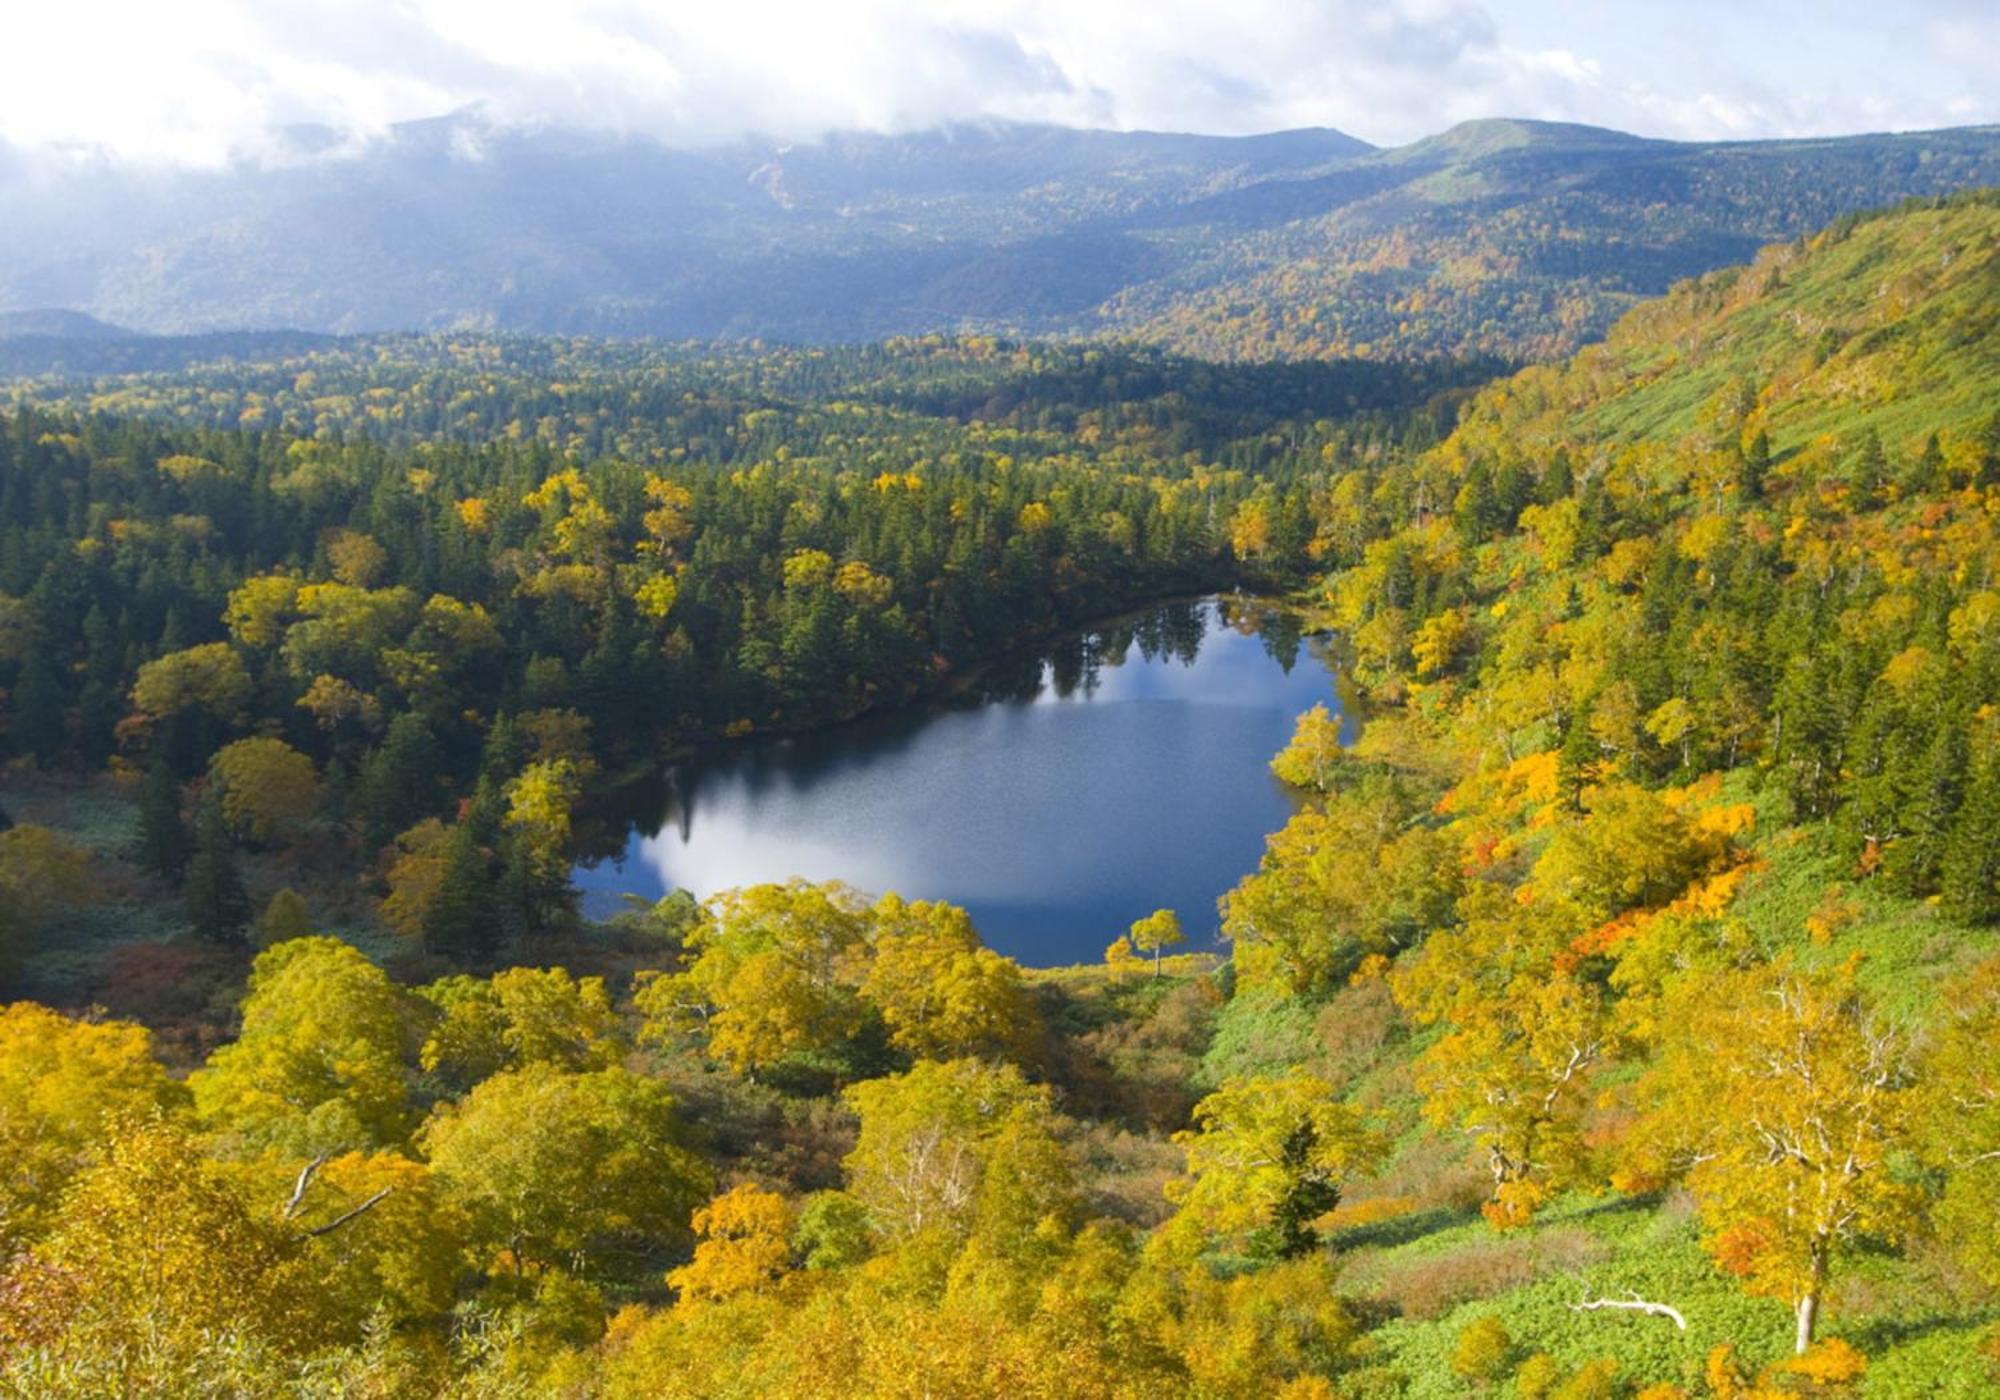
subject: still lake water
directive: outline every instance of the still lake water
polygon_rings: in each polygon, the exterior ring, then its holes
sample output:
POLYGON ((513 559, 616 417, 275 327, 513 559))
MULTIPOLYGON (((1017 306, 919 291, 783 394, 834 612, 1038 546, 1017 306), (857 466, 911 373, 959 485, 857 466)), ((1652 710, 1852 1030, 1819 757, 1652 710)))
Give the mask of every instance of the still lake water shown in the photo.
POLYGON ((678 886, 705 897, 719 889, 797 876, 964 905, 989 945, 1031 966, 1093 961, 1134 920, 1163 905, 1176 909, 1195 949, 1215 946, 1216 900, 1260 859, 1263 837, 1290 817, 1294 803, 1266 766, 1289 737, 1295 716, 1317 703, 1339 708, 1323 639, 1302 636, 1292 615, 1232 598, 1165 605, 1080 633, 986 671, 977 686, 948 704, 872 716, 835 730, 722 745, 668 771, 648 791, 624 794, 624 810, 634 814, 622 855, 576 869, 588 913, 609 914, 627 891, 650 899, 678 886))

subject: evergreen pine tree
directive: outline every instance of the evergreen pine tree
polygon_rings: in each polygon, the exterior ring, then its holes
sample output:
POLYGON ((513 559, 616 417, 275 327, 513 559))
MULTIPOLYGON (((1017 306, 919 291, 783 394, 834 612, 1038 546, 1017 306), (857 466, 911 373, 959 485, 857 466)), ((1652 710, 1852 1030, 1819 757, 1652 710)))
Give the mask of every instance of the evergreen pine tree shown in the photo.
POLYGON ((1972 482, 1973 486, 1982 489, 2000 484, 2000 412, 1996 412, 1988 418, 1980 438, 1981 446, 1972 482))
POLYGON ((1567 447, 1558 447, 1540 481, 1537 499, 1544 504, 1552 504, 1572 496, 1574 489, 1574 475, 1569 453, 1567 447))
POLYGON ((1902 835, 1889 854, 1889 870, 1904 892, 1927 895, 1941 885, 1953 818, 1961 804, 1968 757, 1967 727, 1964 714, 1941 710, 1932 713, 1933 734, 1921 760, 1912 764, 1907 797, 1899 817, 1902 835))
POLYGON ((250 917, 250 905, 235 860, 232 844, 219 803, 205 802, 196 821, 194 850, 185 887, 186 918, 195 935, 207 941, 225 945, 241 945, 250 917))
POLYGON ((511 717, 504 712, 496 717, 486 734, 482 749, 479 770, 479 782, 498 790, 514 777, 527 760, 527 741, 511 717))
POLYGON ((383 742, 362 762, 354 789, 354 810, 362 825, 364 844, 370 849, 378 849, 402 831, 435 812, 438 805, 442 757, 437 741, 421 715, 404 711, 391 722, 383 742))
POLYGON ((116 725, 126 712, 126 687, 124 683, 124 646, 117 629, 100 606, 93 605, 82 624, 86 650, 83 684, 78 696, 80 748, 87 763, 94 768, 102 765, 116 749, 116 725))
POLYGON ((496 903, 490 859, 466 825, 455 827, 445 846, 443 874, 422 931, 427 950, 460 962, 482 963, 491 959, 499 945, 501 929, 496 903))
POLYGON ((1849 477, 1857 506, 1871 505, 1878 500, 1888 480, 1888 463, 1878 435, 1872 428, 1864 433, 1849 470, 1849 477))
POLYGON ((1943 907, 1959 917, 1981 923, 2000 921, 2000 750, 1990 751, 1979 765, 1953 823, 1942 864, 1941 891, 1943 907))
POLYGON ((1924 448, 1905 471, 1901 484, 1904 497, 1921 497, 1938 491, 1945 483, 1944 460, 1939 434, 1932 432, 1928 437, 1924 448))
POLYGON ((140 864, 149 871, 165 879, 178 881, 187 868, 192 841, 181 812, 181 789, 170 765, 163 755, 156 755, 148 770, 140 792, 138 817, 139 823, 138 847, 140 864))
POLYGON ((1602 757, 1602 751, 1590 727, 1591 705, 1587 702, 1572 715, 1564 732, 1558 755, 1558 787, 1567 806, 1574 811, 1582 811, 1581 794, 1596 779, 1596 766, 1602 757))
POLYGON ((1771 462, 1771 450, 1767 433, 1760 429, 1752 441, 1744 456, 1740 481, 1743 496, 1746 501, 1757 501, 1763 498, 1766 480, 1771 462))
POLYGON ((64 696, 61 681, 44 648, 37 646, 23 664, 11 697, 12 712, 10 729, 16 751, 46 766, 59 761, 64 744, 64 696))

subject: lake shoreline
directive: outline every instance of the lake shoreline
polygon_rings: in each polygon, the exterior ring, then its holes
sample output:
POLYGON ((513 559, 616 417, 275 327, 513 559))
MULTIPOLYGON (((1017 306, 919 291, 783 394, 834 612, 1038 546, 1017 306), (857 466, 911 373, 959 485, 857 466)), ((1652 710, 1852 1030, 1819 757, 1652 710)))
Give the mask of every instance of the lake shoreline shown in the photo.
POLYGON ((622 894, 649 900, 686 887, 699 898, 717 890, 795 877, 954 903, 970 910, 990 945, 1031 967, 1085 964, 1130 922, 1160 907, 1175 907, 1198 947, 1219 932, 1215 901, 1260 861, 1265 839, 1296 812, 1296 795, 1270 775, 1269 760, 1288 741, 1298 714, 1318 703, 1348 711, 1334 643, 1325 629, 1305 630, 1298 600, 1284 594, 1206 591, 1117 611, 994 656, 916 702, 874 709, 839 724, 780 729, 678 749, 676 756, 601 788, 576 843, 575 877, 589 917, 605 917, 622 894))
MULTIPOLYGON (((1245 605, 1260 604, 1310 620, 1310 603, 1298 597, 1298 591, 1271 594, 1209 589, 1191 593, 1175 592, 1144 600, 1086 620, 1026 636, 963 669, 944 672, 940 681, 892 702, 873 703, 837 719, 797 724, 779 723, 758 726, 740 734, 717 733, 676 741, 660 748, 651 757, 631 761, 596 786, 599 793, 613 793, 644 781, 668 767, 746 742, 834 733, 886 716, 938 706, 954 695, 963 695, 982 678, 1031 651, 1047 647, 1064 638, 1099 630, 1158 608, 1240 598, 1245 605)), ((1330 635, 1331 628, 1311 627, 1301 635, 1312 637, 1330 635)))

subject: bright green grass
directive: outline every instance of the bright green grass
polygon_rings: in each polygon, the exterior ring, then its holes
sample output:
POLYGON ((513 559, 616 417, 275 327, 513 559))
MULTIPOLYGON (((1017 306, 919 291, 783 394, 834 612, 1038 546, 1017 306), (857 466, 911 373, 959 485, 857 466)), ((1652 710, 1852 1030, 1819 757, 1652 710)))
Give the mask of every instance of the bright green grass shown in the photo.
POLYGON ((2000 378, 2000 200, 1989 194, 1950 202, 1942 208, 1900 210, 1820 234, 1802 259, 1783 254, 1752 269, 1724 271, 1678 288, 1663 302, 1641 307, 1619 327, 1591 363, 1615 382, 1575 419, 1589 436, 1626 442, 1679 440, 1701 429, 1705 405, 1737 385, 1782 386, 1766 405, 1766 428, 1780 454, 1826 434, 1840 440, 1871 426, 1893 452, 1909 450, 1931 431, 1972 429, 1995 410, 1992 387, 2000 378))
POLYGON ((1752 845, 1761 866, 1747 881, 1728 914, 1747 923, 1769 954, 1787 950, 1809 966, 1859 957, 1859 982, 1884 1014, 1912 1024, 1926 1017, 1941 985, 2000 948, 2000 933, 1959 923, 1940 912, 1934 903, 1901 898, 1878 881, 1860 878, 1852 860, 1838 851, 1834 834, 1824 825, 1780 830, 1760 813, 1759 826, 1778 833, 1752 845), (1823 943, 1808 933, 1808 922, 1816 912, 1835 914, 1823 943))
MULTIPOLYGON (((1399 1279, 1488 1259, 1505 1260, 1508 1274, 1531 1270, 1532 1278, 1481 1293, 1476 1276, 1466 1289, 1473 1294, 1432 1319, 1394 1319, 1375 1332, 1379 1363, 1401 1375, 1408 1400, 1443 1400, 1468 1394, 1468 1383, 1452 1373, 1449 1359, 1460 1332, 1476 1318, 1496 1316, 1515 1343, 1511 1367, 1539 1351, 1553 1356, 1566 1375, 1597 1358, 1614 1358, 1623 1381, 1635 1387, 1662 1381, 1693 1385, 1711 1349, 1729 1342, 1752 1369, 1781 1360, 1790 1353, 1791 1311, 1780 1301, 1751 1298, 1702 1253, 1696 1224, 1682 1203, 1578 1195, 1558 1200, 1525 1229, 1501 1235, 1478 1218, 1462 1218, 1395 1245, 1354 1249, 1346 1255, 1343 1288, 1350 1293, 1395 1295, 1399 1279), (1688 1324, 1685 1334, 1665 1318, 1618 1310, 1578 1311, 1574 1305, 1586 1299, 1631 1295, 1678 1307, 1688 1324)), ((1837 1296, 1821 1335, 1846 1337, 1871 1358, 1863 1395, 1965 1397, 1993 1395, 1989 1369, 1977 1353, 1981 1330, 2000 1312, 2000 1307, 1964 1312, 1934 1298, 1910 1265, 1887 1255, 1851 1267, 1850 1280, 1867 1275, 1872 1297, 1890 1299, 1890 1313, 1842 1314, 1837 1296)))

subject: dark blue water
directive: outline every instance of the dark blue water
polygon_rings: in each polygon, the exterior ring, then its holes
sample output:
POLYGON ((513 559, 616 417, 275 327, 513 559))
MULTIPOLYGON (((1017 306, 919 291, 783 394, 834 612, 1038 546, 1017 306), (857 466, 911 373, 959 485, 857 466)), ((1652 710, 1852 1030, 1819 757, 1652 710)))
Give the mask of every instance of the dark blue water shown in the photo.
POLYGON ((1214 946, 1217 898, 1257 863, 1264 835, 1288 819, 1293 802, 1267 769, 1299 713, 1319 702, 1338 708, 1322 642, 1301 636, 1291 616, 1225 599, 1151 609, 995 668, 954 708, 906 711, 803 737, 756 740, 719 748, 664 775, 657 791, 644 795, 621 857, 576 870, 588 913, 608 913, 626 892, 652 898, 678 885, 704 897, 721 888, 798 876, 963 905, 989 944, 1031 966, 1093 961, 1134 920, 1163 905, 1177 909, 1193 948, 1214 946))

